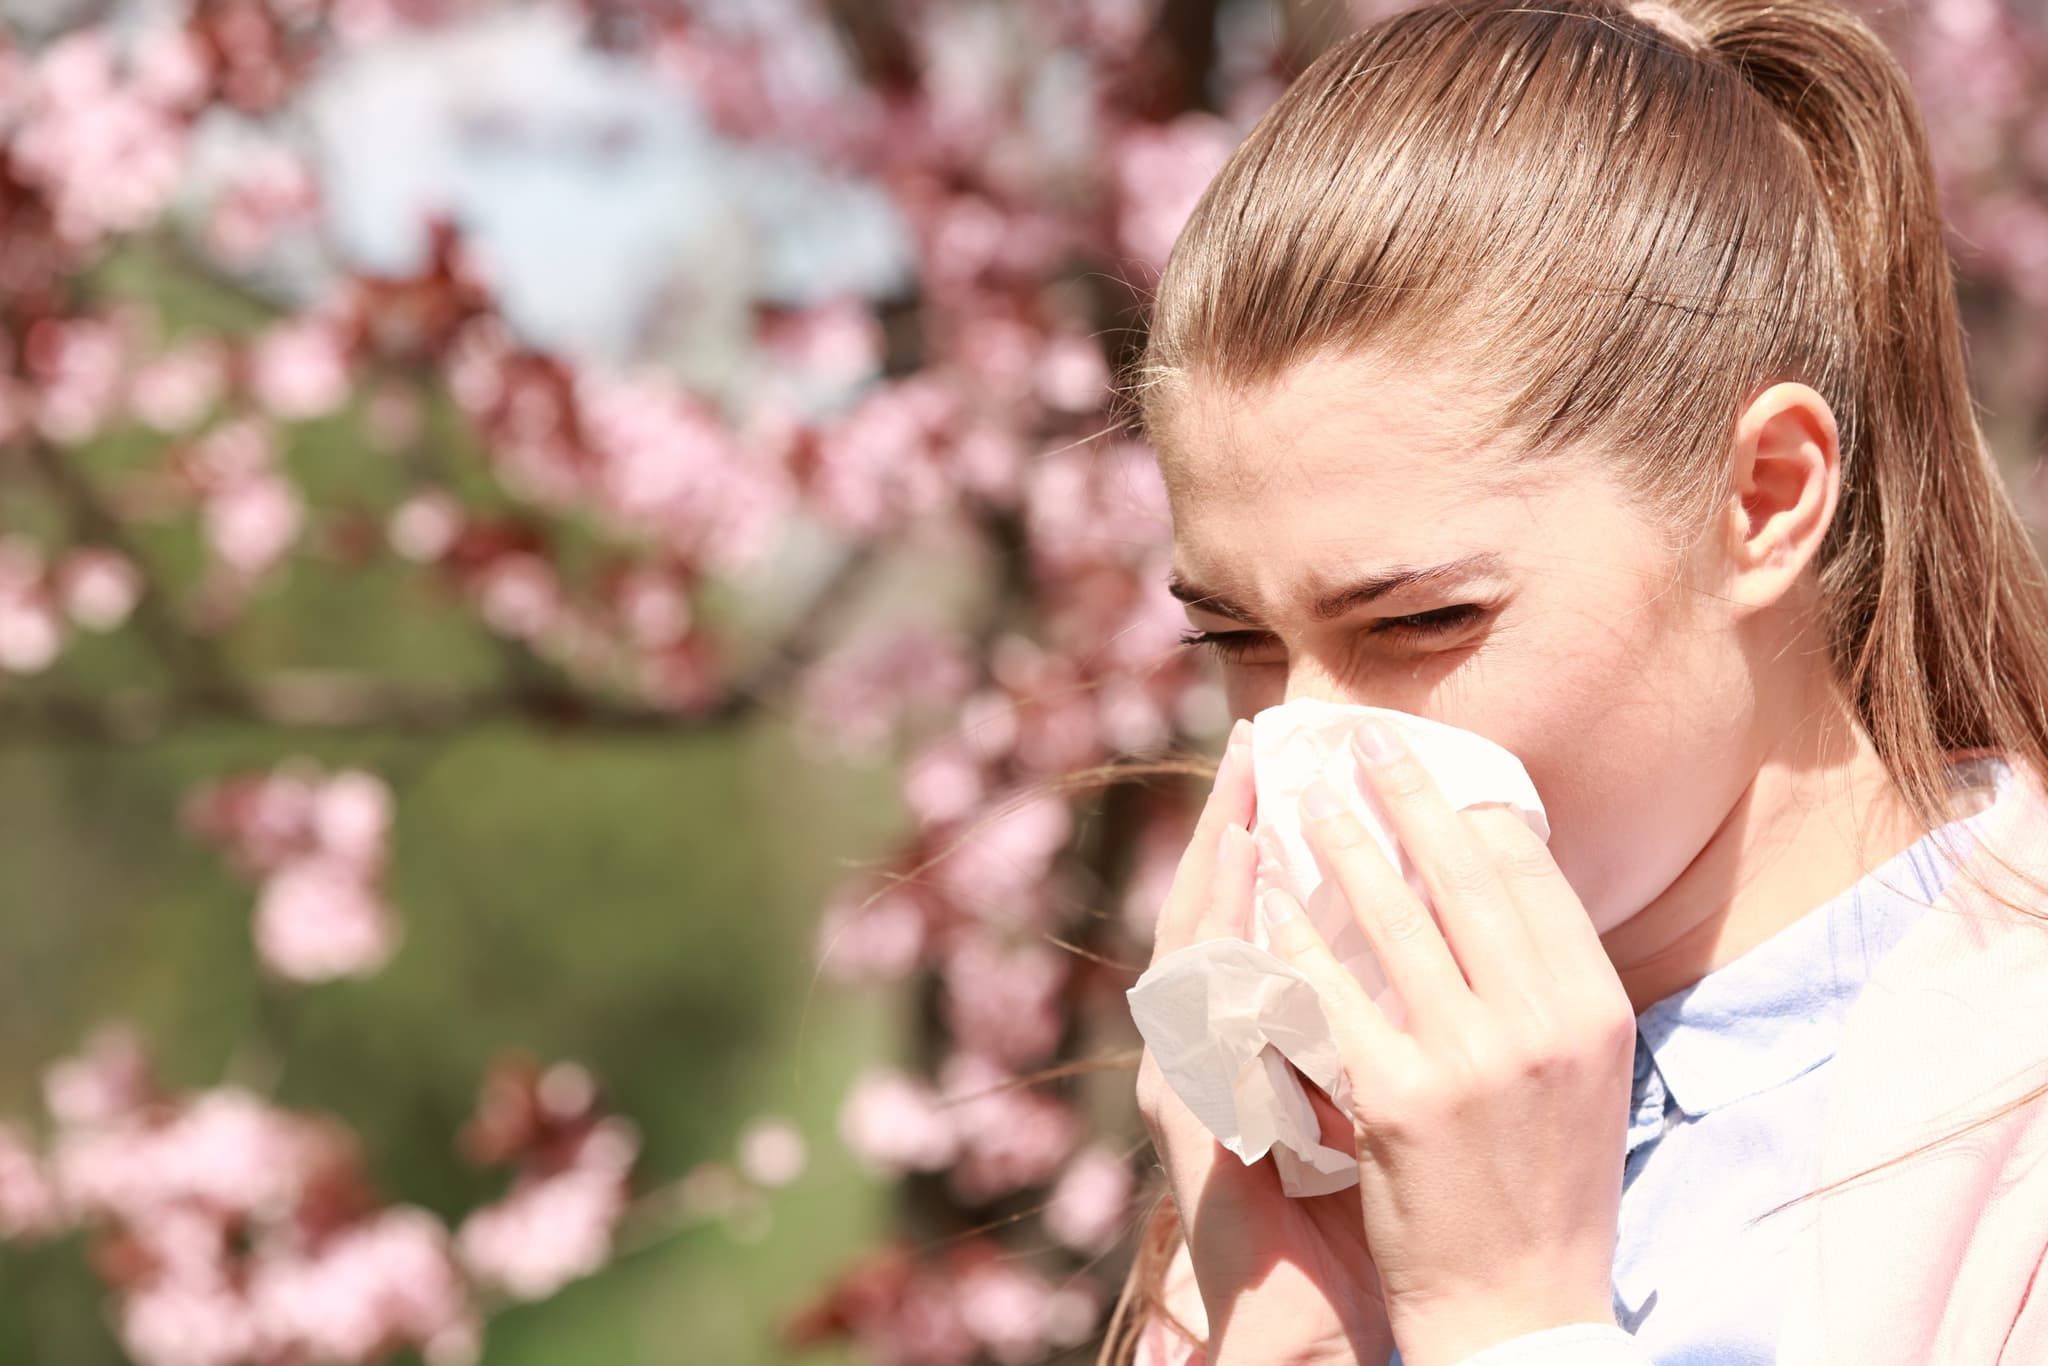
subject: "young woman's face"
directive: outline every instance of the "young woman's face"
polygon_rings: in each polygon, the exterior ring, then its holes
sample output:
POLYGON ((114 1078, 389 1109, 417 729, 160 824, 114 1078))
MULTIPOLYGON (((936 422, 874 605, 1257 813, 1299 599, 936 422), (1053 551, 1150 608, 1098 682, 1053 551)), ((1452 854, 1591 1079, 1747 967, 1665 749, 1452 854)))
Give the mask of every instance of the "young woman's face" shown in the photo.
POLYGON ((1176 585, 1192 630, 1213 641, 1235 717, 1302 695, 1399 709, 1481 733, 1519 756, 1535 782, 1551 821, 1551 852, 1604 933, 1669 886, 1713 834, 1757 770, 1749 743, 1755 691, 1733 631, 1708 594, 1692 590, 1699 566, 1668 551, 1596 460, 1525 461, 1460 444, 1458 393, 1434 382, 1387 382, 1349 361, 1314 361, 1253 396, 1193 388, 1162 441, 1174 527, 1176 585), (1372 580, 1407 576, 1375 593, 1372 580))

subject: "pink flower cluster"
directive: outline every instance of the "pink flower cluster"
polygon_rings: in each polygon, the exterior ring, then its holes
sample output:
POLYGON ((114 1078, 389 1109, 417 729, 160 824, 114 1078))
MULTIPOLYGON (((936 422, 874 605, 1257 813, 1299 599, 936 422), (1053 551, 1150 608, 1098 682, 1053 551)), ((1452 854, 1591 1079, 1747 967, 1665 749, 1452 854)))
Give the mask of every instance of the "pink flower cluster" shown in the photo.
POLYGON ((43 1087, 54 1135, 40 1148, 20 1125, 0 1125, 0 1240, 27 1240, 81 1229, 93 1239, 95 1264, 114 1292, 114 1321, 124 1346, 140 1366, 293 1366, 308 1361, 369 1366, 409 1350, 435 1366, 462 1366, 479 1358, 483 1314, 492 1291, 535 1300, 605 1266, 627 1197, 638 1140, 631 1126, 601 1110, 593 1079, 574 1063, 542 1069, 520 1056, 495 1063, 461 1143, 473 1161, 515 1169, 507 1198, 469 1213, 453 1236, 437 1216, 414 1206, 381 1203, 368 1182, 355 1139, 333 1118, 289 1112, 231 1084, 181 1096, 160 1087, 136 1033, 114 1026, 97 1035, 83 1054, 50 1067, 43 1087))
POLYGON ((1050 1179, 1081 1137, 1078 1117, 1067 1103, 1040 1090, 1023 1086, 999 1064, 971 1053, 958 1052, 942 1066, 937 1084, 932 1086, 889 1068, 872 1067, 858 1078, 840 1110, 840 1137, 875 1174, 943 1171, 950 1187, 963 1202, 974 1206, 1050 1179))
POLYGON ((389 789, 374 774, 352 769, 328 774, 309 764, 289 761, 272 771, 219 781, 195 791, 187 802, 186 823, 196 833, 220 846, 238 872, 259 885, 253 932, 259 956, 269 969, 285 979, 306 982, 373 973, 382 967, 398 945, 399 927, 380 887, 388 861, 392 803, 389 789))
POLYGON ((2036 11, 1995 0, 1935 0, 1911 8, 1874 7, 1873 18, 1884 28, 1911 75, 1927 121, 1955 247, 1966 270, 1996 283, 2033 308, 2048 307, 2048 99, 2041 74, 2048 69, 2048 28, 2036 11))
POLYGON ((474 1160, 487 1165, 515 1164, 512 1189, 499 1201, 470 1213, 455 1235, 462 1264, 477 1281, 520 1300, 544 1299, 569 1282, 595 1273, 611 1260, 614 1231, 628 1208, 631 1176, 641 1142, 630 1122, 602 1111, 594 1078, 578 1064, 560 1062, 544 1070, 520 1055, 498 1062, 487 1077, 479 1109, 462 1135, 463 1150, 474 1160))
POLYGON ((378 1205, 364 1178, 355 1142, 335 1120, 284 1111, 233 1085, 179 1096, 155 1083, 141 1041, 128 1029, 108 1029, 81 1056, 56 1064, 45 1076, 45 1097, 56 1132, 42 1153, 16 1128, 0 1129, 0 1238, 32 1238, 83 1228, 96 1243, 95 1263, 114 1292, 114 1322, 125 1349, 141 1366, 281 1366, 296 1361, 379 1362, 410 1348, 438 1366, 472 1362, 478 1353, 479 1319, 440 1220, 420 1208, 378 1205))
POLYGON ((902 1246, 884 1247, 847 1271, 814 1302, 783 1325, 783 1343, 796 1350, 835 1338, 851 1338, 874 1366, 966 1366, 984 1360, 1018 1366, 1085 1343, 1093 1334, 1103 1308, 1100 1289, 1084 1275, 1053 1278, 984 1237, 955 1244, 942 1256, 926 1262, 902 1246))
POLYGON ((974 663, 967 642, 949 633, 912 624, 865 633, 817 661, 800 680, 797 696, 798 738, 818 757, 873 758, 882 753, 918 715, 942 716, 966 697, 974 682, 974 663))
POLYGON ((33 674, 47 669, 61 655, 73 626, 94 633, 114 630, 127 619, 143 592, 142 577, 130 561, 114 550, 89 546, 71 548, 52 564, 32 542, 17 536, 0 536, 0 673, 33 674))
POLYGON ((151 29, 122 50, 108 32, 90 27, 67 34, 35 55, 15 80, 26 78, 22 95, 0 107, 0 133, 8 134, 16 173, 49 199, 58 238, 79 252, 109 235, 142 229, 159 218, 177 185, 184 158, 186 121, 207 91, 208 75, 204 54, 182 28, 151 29))

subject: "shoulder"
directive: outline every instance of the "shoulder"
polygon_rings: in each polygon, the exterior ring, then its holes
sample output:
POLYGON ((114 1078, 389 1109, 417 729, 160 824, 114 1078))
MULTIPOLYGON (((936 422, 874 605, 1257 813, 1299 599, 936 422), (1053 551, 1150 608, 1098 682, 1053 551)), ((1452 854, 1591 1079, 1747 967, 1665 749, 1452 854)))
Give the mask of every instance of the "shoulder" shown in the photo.
POLYGON ((1798 1222, 1788 1360, 1805 1360, 1800 1344, 1827 1344, 1821 1359, 1867 1362, 1999 1361, 2003 1343, 2025 1323, 2035 1275, 2048 1248, 2048 1051, 2048 797, 2033 771, 2017 766, 1981 819, 1972 821, 1973 841, 1932 906, 1883 959, 1848 1014, 1828 1074, 1816 1197, 1798 1222))

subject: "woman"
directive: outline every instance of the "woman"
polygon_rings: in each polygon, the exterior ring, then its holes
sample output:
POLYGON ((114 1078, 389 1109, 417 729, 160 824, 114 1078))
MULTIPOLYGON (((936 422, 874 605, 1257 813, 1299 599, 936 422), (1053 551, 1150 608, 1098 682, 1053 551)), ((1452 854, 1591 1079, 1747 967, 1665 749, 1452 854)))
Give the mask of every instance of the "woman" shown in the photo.
POLYGON ((1277 947, 1320 983, 1346 1045, 1353 1113, 1322 1109, 1328 1142, 1356 1145, 1360 1185, 1337 1195, 1288 1200, 1268 1162, 1243 1168, 1194 1121, 1146 1058, 1137 1089, 1168 1183, 1105 1357, 1163 1362, 1532 1366, 1533 1362, 2048 1361, 2048 1295, 2028 1296, 2048 1238, 2045 991, 2027 989, 2048 902, 2048 591, 1976 425, 1925 135, 1903 76, 1873 34, 1827 0, 1463 1, 1404 12, 1331 50, 1286 91, 1207 189, 1161 278, 1137 396, 1172 496, 1178 592, 1199 645, 1218 651, 1236 716, 1303 694, 1413 711, 1485 734, 1522 758, 1555 831, 1546 849, 1501 810, 1452 811, 1398 746, 1359 754, 1431 890, 1434 919, 1341 813, 1308 825, 1410 1013, 1400 1032, 1339 972, 1284 892, 1260 893, 1249 766, 1233 744, 1160 917, 1158 953, 1267 917, 1277 947))

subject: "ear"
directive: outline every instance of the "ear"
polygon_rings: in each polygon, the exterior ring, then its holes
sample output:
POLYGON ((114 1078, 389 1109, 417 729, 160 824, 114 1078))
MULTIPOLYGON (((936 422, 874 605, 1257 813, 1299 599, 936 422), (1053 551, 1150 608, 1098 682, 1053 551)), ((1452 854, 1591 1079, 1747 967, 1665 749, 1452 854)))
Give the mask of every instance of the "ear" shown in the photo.
POLYGON ((1738 605, 1763 608, 1780 600, 1817 553, 1836 509, 1840 485, 1839 432, 1834 414, 1825 399, 1808 385, 1780 382, 1756 396, 1736 421, 1732 452, 1732 495, 1727 506, 1727 596, 1738 605))

